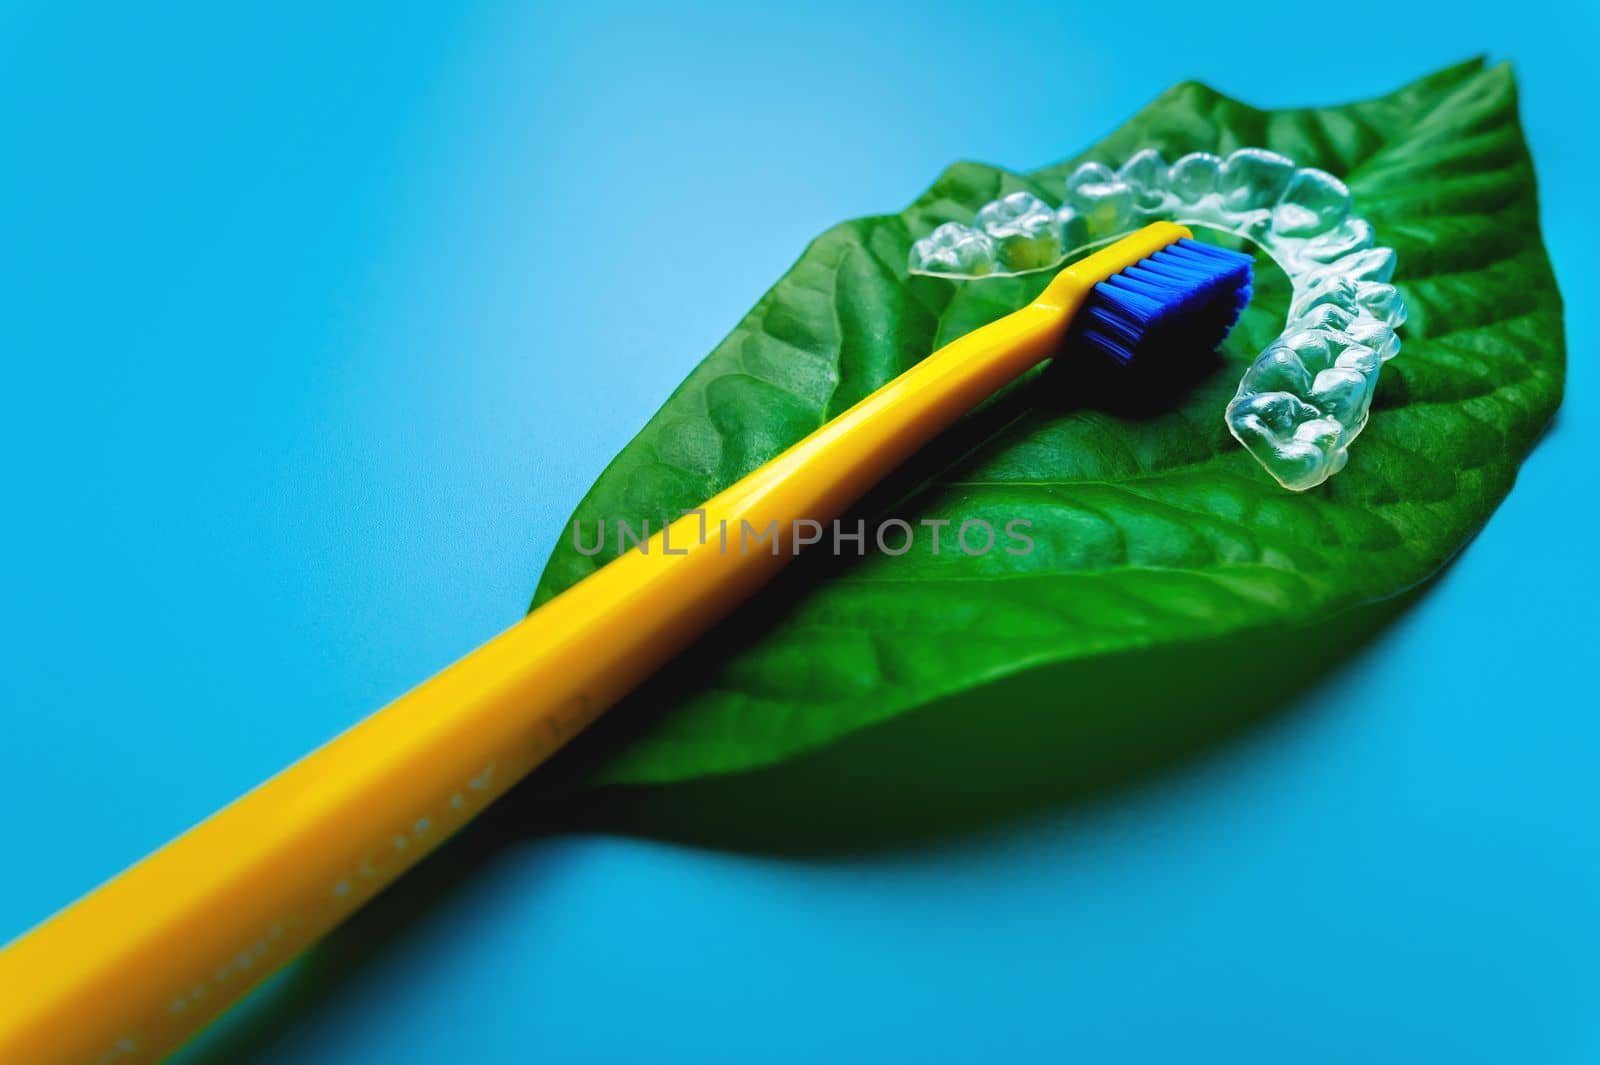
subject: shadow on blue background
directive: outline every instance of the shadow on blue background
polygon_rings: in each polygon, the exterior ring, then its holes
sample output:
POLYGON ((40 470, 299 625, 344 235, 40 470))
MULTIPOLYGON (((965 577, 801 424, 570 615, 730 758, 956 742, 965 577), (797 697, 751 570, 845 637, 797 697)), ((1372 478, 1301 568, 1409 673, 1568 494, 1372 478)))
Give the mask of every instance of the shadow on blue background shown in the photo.
POLYGON ((1593 421, 1592 126, 1592 10, 1357 3, 1336 11, 1262 5, 1250 14, 1158 2, 1128 8, 946 5, 545 9, 537 5, 6 5, 0 10, 3 266, 5 555, 0 782, 12 858, 0 885, 0 938, 20 931, 517 618, 563 520, 596 472, 814 235, 841 218, 899 208, 959 156, 1026 168, 1072 154, 1181 77, 1272 107, 1371 96, 1485 47, 1518 63, 1549 243, 1568 303, 1571 403, 1490 526, 1401 623, 1266 727, 1117 796, 934 847, 803 861, 577 833, 543 838, 499 814, 302 968, 296 1009, 258 1000, 215 1033, 194 1060, 377 1063, 473 1060, 958 1061, 1040 1057, 1133 1062, 1591 1062, 1598 1051, 1600 835, 1593 813, 1600 734, 1588 705, 1595 567, 1586 563, 1593 421))

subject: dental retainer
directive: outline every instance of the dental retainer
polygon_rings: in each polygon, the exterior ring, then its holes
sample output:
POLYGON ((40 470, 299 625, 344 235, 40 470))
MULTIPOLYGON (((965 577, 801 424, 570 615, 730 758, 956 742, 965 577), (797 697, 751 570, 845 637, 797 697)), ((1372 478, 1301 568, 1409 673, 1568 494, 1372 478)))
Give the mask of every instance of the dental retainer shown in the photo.
POLYGON ((1169 166, 1153 148, 1135 153, 1117 171, 1095 161, 1082 164, 1067 178, 1065 202, 1057 209, 1031 193, 1019 190, 982 206, 972 225, 948 222, 912 246, 909 265, 911 273, 958 279, 1010 276, 1053 269, 1087 249, 1158 219, 1222 230, 1260 246, 1291 279, 1293 294, 1284 330, 1249 366, 1224 414, 1230 431, 1281 486, 1298 492, 1317 486, 1345 467, 1349 445, 1365 426, 1381 365, 1400 350, 1396 331, 1406 318, 1404 303, 1391 281, 1396 259, 1393 249, 1376 245, 1373 226, 1351 214, 1351 195, 1342 181, 1321 169, 1300 167, 1283 155, 1260 148, 1242 148, 1226 156, 1191 152, 1169 166))

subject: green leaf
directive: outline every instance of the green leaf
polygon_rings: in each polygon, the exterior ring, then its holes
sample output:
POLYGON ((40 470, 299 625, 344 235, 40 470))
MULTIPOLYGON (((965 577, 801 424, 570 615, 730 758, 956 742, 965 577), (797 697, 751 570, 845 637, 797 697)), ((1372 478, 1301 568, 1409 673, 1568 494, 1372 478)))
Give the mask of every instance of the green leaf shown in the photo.
MULTIPOLYGON (((902 214, 849 221, 820 236, 602 474, 573 517, 585 527, 674 515, 712 495, 951 339, 1022 304, 1045 283, 1042 276, 960 283, 906 274, 909 244, 946 220, 969 220, 981 204, 1020 187, 1059 203, 1066 174, 1088 158, 1115 165, 1145 146, 1167 156, 1261 145, 1344 177, 1357 207, 1400 258, 1396 279, 1411 313, 1400 357, 1384 367, 1370 422, 1345 471, 1317 490, 1297 495, 1279 488, 1228 435, 1221 416, 1244 367, 1283 324, 1288 282, 1265 258, 1258 259, 1258 296, 1224 351, 1224 364, 1191 389, 1140 410, 1054 369, 990 404, 866 504, 864 513, 910 520, 1031 520, 1032 554, 932 552, 926 536, 905 556, 874 554, 852 563, 805 559, 695 654, 629 700, 629 743, 615 746, 596 771, 608 783, 678 782, 772 765, 849 741, 889 761, 910 749, 883 737, 921 735, 921 747, 960 748, 987 734, 1062 735, 1063 723, 1136 736, 1174 727, 1173 703, 1221 706, 1285 683, 1350 642, 1335 630, 1362 605, 1392 601, 1438 571, 1488 517, 1561 401, 1564 358, 1560 297, 1539 234, 1533 169, 1519 126, 1512 72, 1475 61, 1437 72, 1387 97, 1339 107, 1262 112, 1193 82, 1175 86, 1091 151, 1029 175, 958 162, 902 214)), ((574 551, 569 524, 539 583, 537 605, 603 563, 574 551)))

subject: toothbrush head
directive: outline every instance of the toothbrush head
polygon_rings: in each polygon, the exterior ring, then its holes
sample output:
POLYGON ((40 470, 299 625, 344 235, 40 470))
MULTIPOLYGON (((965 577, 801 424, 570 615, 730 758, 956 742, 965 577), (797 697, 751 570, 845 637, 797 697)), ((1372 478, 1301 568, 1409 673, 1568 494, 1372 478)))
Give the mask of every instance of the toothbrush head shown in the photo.
POLYGON ((1114 365, 1144 370, 1166 362, 1170 356, 1213 352, 1233 327, 1251 295, 1252 257, 1183 237, 1094 284, 1074 317, 1064 350, 1073 357, 1093 351, 1109 358, 1114 365))

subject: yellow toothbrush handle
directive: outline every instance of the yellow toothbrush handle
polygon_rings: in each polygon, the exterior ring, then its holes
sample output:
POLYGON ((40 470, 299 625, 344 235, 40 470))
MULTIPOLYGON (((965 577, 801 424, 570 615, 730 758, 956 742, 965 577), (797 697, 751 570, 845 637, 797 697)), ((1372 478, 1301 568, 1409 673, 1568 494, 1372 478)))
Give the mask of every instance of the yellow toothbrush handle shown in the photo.
POLYGON ((829 521, 940 430, 1056 349, 1076 308, 1091 285, 1189 233, 1161 222, 1062 272, 1035 303, 949 344, 785 452, 652 538, 646 552, 628 551, 465 658, 317 750, 0 951, 0 1061, 39 1065, 122 1065, 159 1060, 283 963, 330 930, 765 582, 788 558, 795 520, 829 521), (760 532, 776 522, 778 542, 739 551, 741 522, 760 532))

